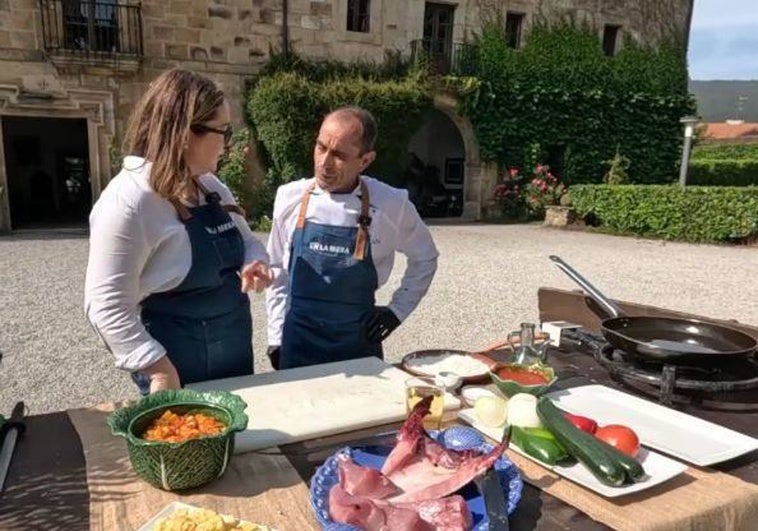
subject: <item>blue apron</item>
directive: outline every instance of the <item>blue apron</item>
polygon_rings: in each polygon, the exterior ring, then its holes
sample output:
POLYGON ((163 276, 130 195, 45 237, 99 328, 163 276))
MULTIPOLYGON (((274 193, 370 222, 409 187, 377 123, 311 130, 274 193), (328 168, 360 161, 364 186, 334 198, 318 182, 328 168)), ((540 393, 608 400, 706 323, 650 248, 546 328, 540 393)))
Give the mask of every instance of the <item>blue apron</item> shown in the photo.
POLYGON ((372 259, 368 227, 371 220, 369 216, 369 194, 366 184, 361 180, 361 211, 357 226, 337 226, 314 223, 305 220, 310 195, 315 188, 315 182, 305 192, 301 202, 289 262, 289 306, 283 326, 279 363, 282 369, 374 356, 382 357, 381 343, 369 343, 366 337, 366 324, 374 309, 378 278, 372 259))
MULTIPOLYGON (((218 193, 210 193, 196 180, 200 192, 204 193, 207 204, 188 208, 177 200, 172 201, 188 233, 191 249, 192 262, 188 274, 178 286, 170 291, 152 294, 141 302, 141 319, 150 335, 166 348, 168 357, 177 370, 182 385, 203 381, 252 374, 254 370, 252 346, 252 321, 248 296, 241 291, 241 281, 238 273, 243 265, 245 252, 243 238, 227 211, 239 211, 238 207, 221 205, 218 193)), ((133 373, 132 377, 143 395, 149 393, 149 378, 141 373, 133 373)))

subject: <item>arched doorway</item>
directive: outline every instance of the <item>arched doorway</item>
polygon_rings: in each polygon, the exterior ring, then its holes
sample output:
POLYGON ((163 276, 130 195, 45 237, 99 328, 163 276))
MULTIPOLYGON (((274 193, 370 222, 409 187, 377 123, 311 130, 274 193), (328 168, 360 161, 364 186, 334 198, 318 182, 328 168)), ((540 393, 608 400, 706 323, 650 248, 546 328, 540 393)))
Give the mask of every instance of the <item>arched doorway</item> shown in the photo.
POLYGON ((480 219, 482 211, 482 178, 483 170, 479 155, 479 148, 473 128, 469 120, 458 113, 456 100, 449 95, 439 94, 434 97, 434 108, 426 115, 421 126, 408 143, 409 164, 407 188, 411 199, 424 217, 461 217, 467 219, 480 219))
POLYGON ((411 138, 408 145, 409 163, 407 187, 411 201, 415 204, 422 217, 460 217, 463 211, 463 192, 465 177, 465 147, 459 131, 453 122, 441 111, 433 109, 424 118, 422 125, 411 138))

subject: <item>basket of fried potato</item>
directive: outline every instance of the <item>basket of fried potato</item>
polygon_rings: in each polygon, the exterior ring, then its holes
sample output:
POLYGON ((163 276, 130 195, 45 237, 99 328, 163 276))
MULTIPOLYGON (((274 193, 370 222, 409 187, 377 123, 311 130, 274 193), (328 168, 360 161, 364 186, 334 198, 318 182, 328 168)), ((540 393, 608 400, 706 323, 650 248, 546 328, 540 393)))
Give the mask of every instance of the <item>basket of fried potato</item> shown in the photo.
POLYGON ((274 531, 273 529, 263 525, 248 522, 229 515, 220 514, 210 509, 197 507, 180 502, 173 502, 141 528, 140 531, 274 531))

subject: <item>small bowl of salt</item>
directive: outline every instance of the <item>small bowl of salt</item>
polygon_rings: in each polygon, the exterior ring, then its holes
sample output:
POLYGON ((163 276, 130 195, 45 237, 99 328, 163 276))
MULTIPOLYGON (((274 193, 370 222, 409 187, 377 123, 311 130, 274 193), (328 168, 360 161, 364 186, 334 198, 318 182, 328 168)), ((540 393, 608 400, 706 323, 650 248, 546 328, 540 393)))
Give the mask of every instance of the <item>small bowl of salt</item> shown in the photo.
POLYGON ((456 373, 449 371, 440 371, 435 377, 435 384, 440 387, 446 392, 451 393, 455 392, 462 383, 462 378, 456 373))

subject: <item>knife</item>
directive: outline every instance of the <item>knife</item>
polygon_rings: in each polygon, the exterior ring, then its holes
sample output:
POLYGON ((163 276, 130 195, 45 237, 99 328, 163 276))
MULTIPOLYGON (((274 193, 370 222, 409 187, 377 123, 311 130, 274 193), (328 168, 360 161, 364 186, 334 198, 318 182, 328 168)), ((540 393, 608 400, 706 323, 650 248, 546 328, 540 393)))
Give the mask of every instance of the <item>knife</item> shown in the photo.
POLYGON ((2 446, 0 450, 0 494, 3 492, 6 478, 18 437, 25 429, 25 425, 22 420, 25 413, 25 406, 23 401, 16 403, 12 411, 11 417, 4 423, 0 429, 0 435, 2 438, 2 446))
MULTIPOLYGON (((483 497, 486 512, 489 525, 489 531, 509 531, 508 511, 506 495, 501 483, 497 472, 493 466, 487 471, 485 475, 475 479, 476 484, 483 497)), ((507 426, 504 431, 503 440, 507 449, 510 437, 510 426, 507 426)))

